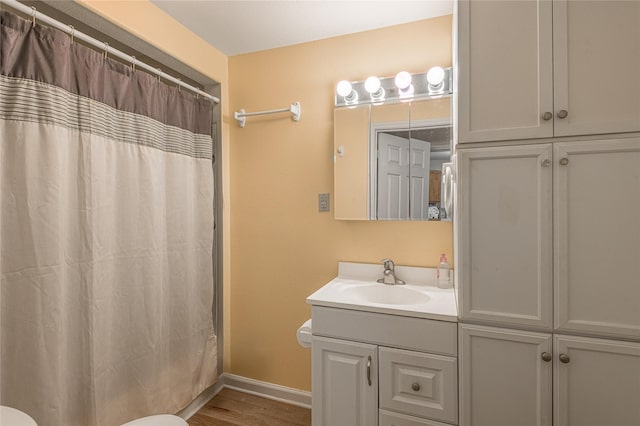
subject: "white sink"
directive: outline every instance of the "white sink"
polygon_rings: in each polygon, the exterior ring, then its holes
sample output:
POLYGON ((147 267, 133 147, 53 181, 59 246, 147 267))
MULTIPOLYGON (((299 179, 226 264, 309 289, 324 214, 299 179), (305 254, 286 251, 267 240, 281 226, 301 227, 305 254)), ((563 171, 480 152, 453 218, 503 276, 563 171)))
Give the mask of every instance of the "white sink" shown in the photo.
POLYGON ((374 304, 393 305, 415 305, 427 303, 430 299, 425 289, 421 291, 412 287, 408 287, 405 285, 388 285, 375 282, 373 283, 366 282, 360 283, 345 284, 339 287, 338 292, 347 300, 355 302, 361 302, 374 304))
POLYGON ((323 306, 382 313, 457 322, 456 298, 453 289, 441 289, 436 286, 435 269, 396 266, 397 277, 406 281, 406 285, 390 285, 376 282, 377 278, 382 277, 382 265, 362 264, 340 262, 338 276, 322 287, 307 298, 307 303, 316 306, 323 306))

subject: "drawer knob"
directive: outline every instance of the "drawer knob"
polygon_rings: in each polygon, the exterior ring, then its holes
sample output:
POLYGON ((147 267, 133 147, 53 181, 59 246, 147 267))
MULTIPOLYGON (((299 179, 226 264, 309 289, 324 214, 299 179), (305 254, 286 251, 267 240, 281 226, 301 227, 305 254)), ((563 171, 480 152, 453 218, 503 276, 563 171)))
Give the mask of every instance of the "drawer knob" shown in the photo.
POLYGON ((561 158, 559 162, 562 165, 567 165, 569 163, 569 159, 565 157, 566 158, 561 158))
POLYGON ((557 114, 558 118, 563 119, 567 117, 568 116, 568 112, 565 110, 559 110, 557 114))
POLYGON ((542 360, 546 362, 550 362, 552 359, 552 355, 548 352, 543 352, 541 355, 542 360))
POLYGON ((419 383, 413 383, 411 387, 412 387, 413 391, 417 391, 416 392, 420 390, 420 388, 421 388, 419 383))
POLYGON ((545 121, 551 120, 553 118, 553 114, 550 112, 545 112, 542 117, 545 121))
POLYGON ((570 362, 570 357, 568 355, 564 354, 560 354, 559 357, 560 362, 565 364, 570 362))

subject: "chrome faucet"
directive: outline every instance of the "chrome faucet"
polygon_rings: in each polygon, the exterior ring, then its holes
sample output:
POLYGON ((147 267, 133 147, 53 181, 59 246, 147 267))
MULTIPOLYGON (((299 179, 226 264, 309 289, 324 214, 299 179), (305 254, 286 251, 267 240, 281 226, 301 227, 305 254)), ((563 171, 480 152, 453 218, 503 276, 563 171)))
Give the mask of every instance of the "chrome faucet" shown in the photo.
POLYGON ((384 269, 384 277, 377 280, 378 283, 382 283, 390 285, 401 285, 405 284, 405 281, 398 279, 395 274, 394 268, 395 266, 392 260, 387 258, 382 260, 384 269))

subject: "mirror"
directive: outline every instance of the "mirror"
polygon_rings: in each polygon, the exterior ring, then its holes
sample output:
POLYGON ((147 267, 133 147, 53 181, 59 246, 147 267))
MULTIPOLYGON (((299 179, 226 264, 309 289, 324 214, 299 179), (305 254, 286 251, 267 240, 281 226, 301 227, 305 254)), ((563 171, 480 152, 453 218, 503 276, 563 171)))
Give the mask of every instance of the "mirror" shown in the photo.
POLYGON ((451 160, 451 145, 450 98, 436 98, 377 105, 373 104, 336 108, 334 114, 334 132, 335 164, 334 171, 335 219, 376 220, 448 220, 445 207, 446 200, 443 182, 443 171, 451 160))

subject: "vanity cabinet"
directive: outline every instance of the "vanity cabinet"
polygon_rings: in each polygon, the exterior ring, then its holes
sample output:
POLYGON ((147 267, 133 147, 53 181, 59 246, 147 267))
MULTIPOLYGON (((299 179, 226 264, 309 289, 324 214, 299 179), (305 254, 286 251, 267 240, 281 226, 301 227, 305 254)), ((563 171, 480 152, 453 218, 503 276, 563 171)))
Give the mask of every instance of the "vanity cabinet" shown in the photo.
POLYGON ((460 426, 600 426, 604 425, 633 426, 640 424, 640 407, 637 402, 640 391, 640 343, 560 335, 548 334, 473 325, 461 324, 459 332, 461 352, 459 356, 461 377, 460 426))
POLYGON ((458 78, 457 96, 458 142, 462 143, 640 131, 640 6, 640 2, 619 0, 601 1, 549 0, 528 0, 513 2, 478 0, 458 0, 457 5, 458 53, 456 66, 458 78))
POLYGON ((312 425, 317 426, 415 426, 419 425, 442 426, 458 423, 457 349, 457 323, 336 308, 313 306, 312 311, 313 328, 312 345, 312 425))
POLYGON ((640 340, 640 177, 640 138, 621 139, 460 150, 458 154, 459 261, 458 272, 460 315, 464 321, 569 333, 575 332, 640 340))

